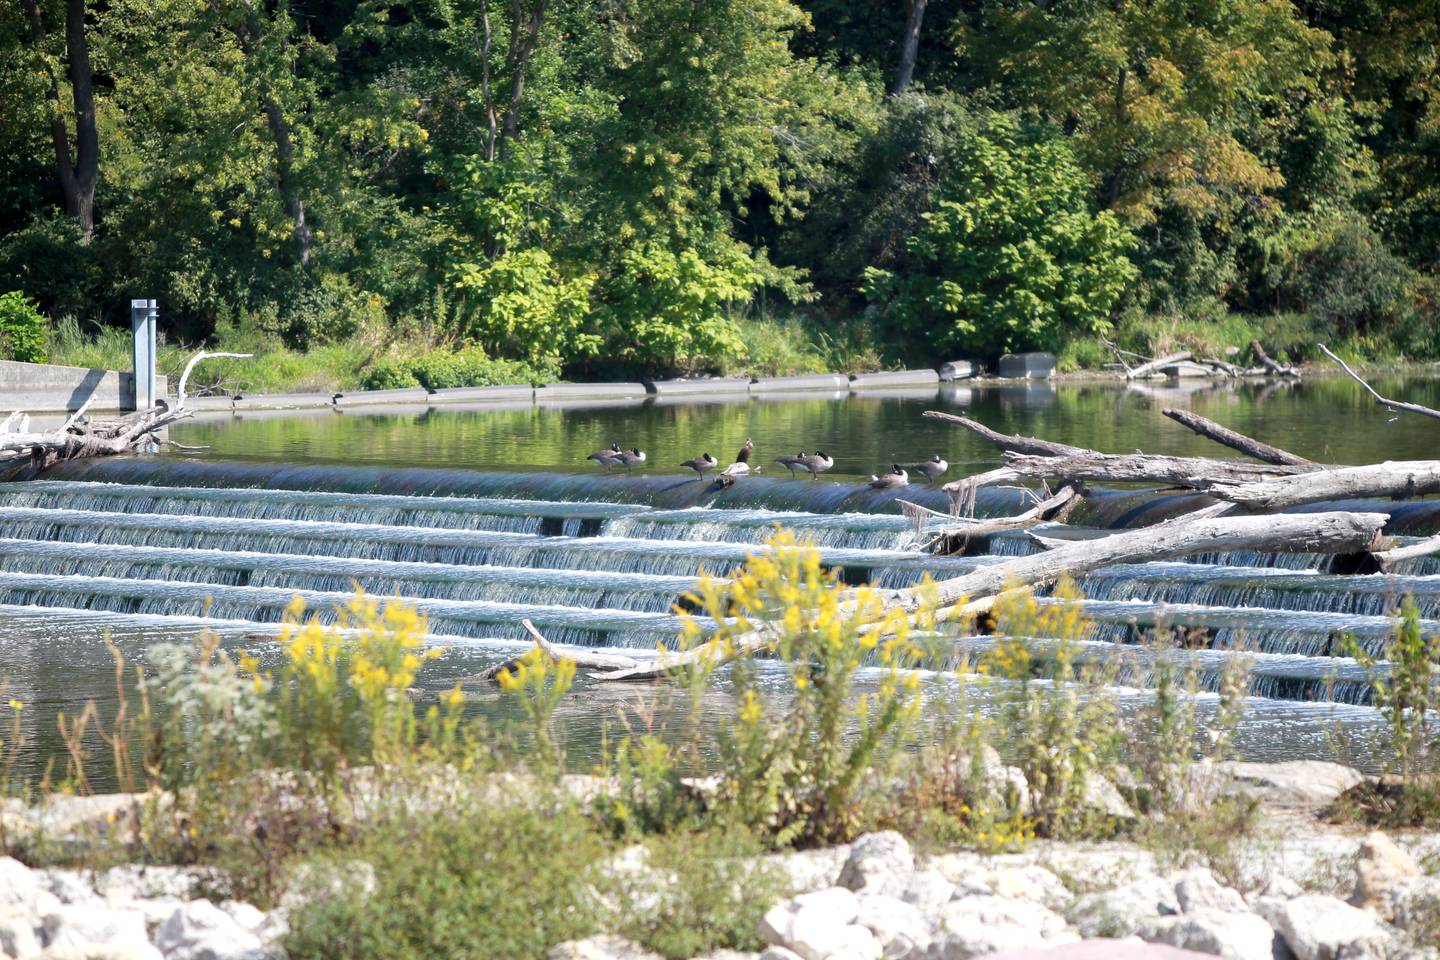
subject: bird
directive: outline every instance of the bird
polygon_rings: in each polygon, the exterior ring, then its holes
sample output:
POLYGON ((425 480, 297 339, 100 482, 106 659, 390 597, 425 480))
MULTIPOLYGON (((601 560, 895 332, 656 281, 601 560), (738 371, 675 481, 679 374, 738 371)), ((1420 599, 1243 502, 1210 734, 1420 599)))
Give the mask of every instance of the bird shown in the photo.
POLYGON ((898 464, 892 464, 891 472, 871 476, 869 484, 872 488, 881 489, 897 488, 908 485, 908 472, 898 464))
POLYGON ((637 448, 633 448, 627 451, 622 451, 618 454, 618 458, 617 462, 628 470, 639 464, 643 464, 647 458, 645 453, 637 448))
POLYGON ((734 462, 722 471, 724 475, 732 477, 746 475, 752 472, 759 472, 759 468, 752 469, 749 462, 753 449, 753 443, 748 437, 745 443, 738 452, 734 462))
POLYGON ((702 478, 707 473, 715 469, 718 464, 718 460, 707 452, 704 452, 701 457, 691 459, 683 462, 680 466, 690 469, 697 473, 698 478, 702 478))
POLYGON ((802 452, 795 455, 787 455, 776 459, 776 463, 786 467, 790 472, 791 476, 793 480, 797 468, 802 469, 806 469, 804 464, 807 454, 802 452))
POLYGON ((914 463, 901 464, 909 473, 924 476, 927 481, 934 481, 948 470, 949 463, 937 454, 931 459, 914 463))
POLYGON ((834 461, 832 457, 822 451, 808 455, 802 455, 800 466, 811 474, 812 479, 817 479, 819 473, 830 470, 834 465, 834 461))
POLYGON ((613 467, 621 462, 622 451, 617 441, 612 443, 610 448, 591 453, 586 459, 595 461, 606 469, 609 473, 613 467))

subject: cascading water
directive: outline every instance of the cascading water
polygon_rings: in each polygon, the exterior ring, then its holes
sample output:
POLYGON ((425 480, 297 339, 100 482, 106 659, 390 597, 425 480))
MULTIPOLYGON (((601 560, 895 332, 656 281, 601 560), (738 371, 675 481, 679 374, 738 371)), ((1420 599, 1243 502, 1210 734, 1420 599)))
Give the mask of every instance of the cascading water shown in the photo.
MULTIPOLYGON (((934 558, 914 549, 923 534, 899 512, 892 495, 853 484, 748 477, 728 488, 681 477, 494 473, 224 463, 161 458, 63 463, 39 481, 0 483, 0 603, 17 625, 56 611, 84 611, 93 617, 189 624, 194 617, 265 635, 296 593, 323 613, 359 587, 375 595, 406 597, 428 615, 431 630, 458 643, 523 640, 519 619, 528 617, 555 642, 651 649, 674 638, 674 609, 700 572, 723 575, 781 525, 814 542, 847 582, 908 587, 926 573, 939 580, 1038 549, 1024 532, 979 539, 968 557, 934 558)), ((1424 618, 1440 618, 1440 577, 1422 560, 1401 575, 1331 575, 1329 557, 1226 554, 1095 570, 1079 579, 1096 631, 1086 655, 1103 656, 1161 626, 1187 638, 1203 686, 1216 687, 1228 657, 1253 656, 1251 691, 1259 697, 1364 704, 1371 695, 1361 670, 1341 656, 1345 635, 1373 653, 1380 651, 1400 596, 1413 595, 1424 618)), ((1068 534, 1095 537, 1147 507, 1130 493, 1104 498, 1068 534)), ((1022 500, 1015 490, 985 490, 976 509, 981 516, 1016 512, 1022 500)), ((937 510, 948 506, 942 491, 915 486, 903 498, 937 510)), ((1432 511, 1412 511, 1416 531, 1434 519, 1432 511)), ((1131 664, 1135 684, 1145 685, 1142 659, 1131 664)))

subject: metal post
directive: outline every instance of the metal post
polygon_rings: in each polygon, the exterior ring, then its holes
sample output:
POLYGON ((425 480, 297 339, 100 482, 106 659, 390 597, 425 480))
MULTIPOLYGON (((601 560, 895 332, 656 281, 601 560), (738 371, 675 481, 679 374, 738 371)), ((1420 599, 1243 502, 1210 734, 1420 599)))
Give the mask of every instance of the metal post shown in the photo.
POLYGON ((133 377, 134 389, 133 401, 135 410, 149 410, 156 404, 156 349, 158 310, 156 301, 152 299, 131 299, 131 318, 133 345, 134 371, 133 377))

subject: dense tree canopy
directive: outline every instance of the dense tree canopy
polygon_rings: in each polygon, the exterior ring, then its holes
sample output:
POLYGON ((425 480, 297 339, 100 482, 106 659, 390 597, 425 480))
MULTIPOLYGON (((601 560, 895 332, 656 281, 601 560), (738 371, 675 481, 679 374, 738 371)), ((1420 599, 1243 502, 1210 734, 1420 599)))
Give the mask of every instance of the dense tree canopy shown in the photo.
POLYGON ((242 329, 302 348, 362 338, 377 356, 444 347, 583 375, 602 364, 648 371, 720 368, 743 360, 756 314, 800 317, 818 343, 848 338, 863 315, 885 360, 928 361, 939 351, 1056 347, 1111 327, 1144 331, 1154 317, 1303 318, 1315 331, 1397 351, 1435 352, 1440 248, 1440 9, 1435 0, 973 0, 887 0, 872 4, 788 0, 0 0, 0 292, 20 291, 50 317, 117 322, 130 296, 158 296, 169 337, 195 341, 242 329))

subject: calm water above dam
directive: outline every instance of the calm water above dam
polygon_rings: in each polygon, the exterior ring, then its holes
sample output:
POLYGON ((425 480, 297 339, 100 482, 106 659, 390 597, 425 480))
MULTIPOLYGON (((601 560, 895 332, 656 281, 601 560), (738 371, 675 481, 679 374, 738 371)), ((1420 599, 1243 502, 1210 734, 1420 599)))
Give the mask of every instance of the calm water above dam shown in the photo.
MULTIPOLYGON (((1160 416, 1162 406, 1183 406, 1309 458, 1337 463, 1436 457, 1440 428, 1378 409, 1349 381, 1328 378, 1300 384, 1184 385, 1047 384, 983 385, 911 394, 582 407, 267 413, 197 420, 173 430, 174 440, 206 450, 63 464, 36 481, 0 483, 0 675, 27 706, 33 763, 57 745, 50 733, 56 710, 111 696, 112 666, 100 638, 107 630, 132 660, 155 642, 187 640, 207 624, 232 644, 274 657, 273 626, 295 592, 326 610, 358 583, 372 593, 403 596, 424 610, 445 653, 425 682, 439 690, 523 645, 519 619, 527 616, 558 642, 648 650, 674 635, 673 603, 702 568, 725 571, 781 522, 812 538, 848 580, 905 586, 926 572, 941 578, 1034 549, 1025 536, 996 536, 975 556, 936 559, 916 552, 916 529, 897 513, 892 494, 870 490, 857 479, 891 463, 941 454, 952 463, 949 479, 999 463, 999 453, 956 428, 920 417, 927 408, 963 411, 993 427, 1109 451, 1223 455, 1219 448, 1160 416), (672 465, 707 450, 726 464, 748 436, 765 471, 718 493, 672 465), (607 477, 583 457, 613 440, 648 451, 647 468, 607 477), (821 480, 790 479, 773 457, 818 447, 834 456, 837 468, 821 480)), ((1252 700, 1239 743, 1254 758, 1329 757, 1333 731, 1343 727, 1364 766, 1381 762, 1364 748, 1377 722, 1367 684, 1353 663, 1335 655, 1345 634, 1378 651, 1399 596, 1414 594, 1427 621, 1440 621, 1440 561, 1425 558, 1391 576, 1333 575, 1326 557, 1228 554, 1094 571, 1080 582, 1097 629, 1086 655, 1108 657, 1157 622, 1193 630, 1200 639, 1192 656, 1211 685, 1238 648, 1253 657, 1252 700)), ((590 686, 578 688, 563 712, 567 736, 580 760, 593 751, 601 723, 636 690, 590 686)), ((1152 495, 1131 491, 1098 498, 1075 523, 1102 528, 1135 521, 1137 505, 1164 512, 1152 495)), ((1440 530, 1440 508, 1422 503, 1385 506, 1396 534, 1421 535, 1440 530)), ((1375 384, 1389 396, 1440 406, 1440 380, 1392 378, 1375 384)), ((995 489, 980 500, 981 513, 1013 513, 1019 494, 995 489)), ((1145 697, 1145 665, 1137 661, 1120 696, 1145 697)), ((905 498, 942 506, 939 491, 911 486, 905 498)), ((489 690, 473 688, 480 711, 505 709, 489 690)), ((955 638, 960 652, 986 641, 955 638)))

